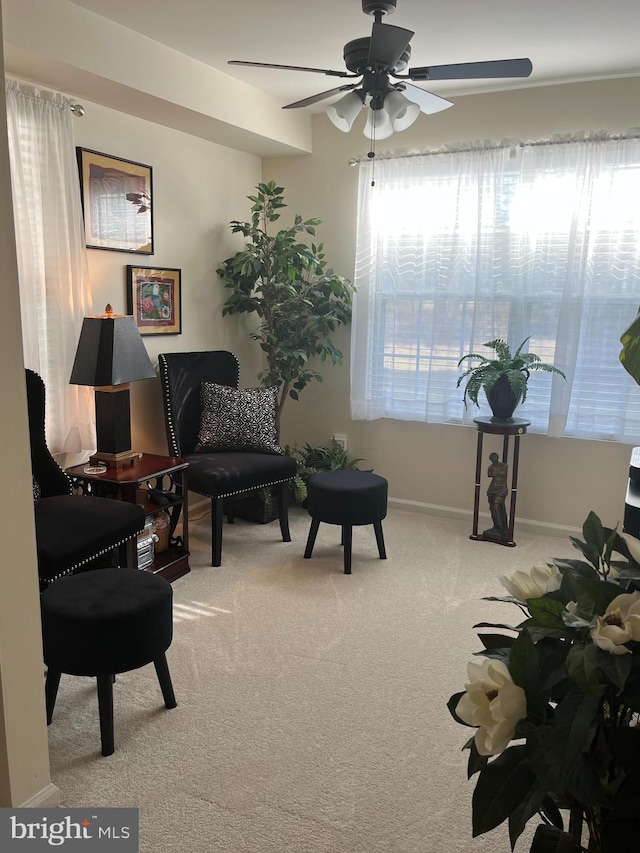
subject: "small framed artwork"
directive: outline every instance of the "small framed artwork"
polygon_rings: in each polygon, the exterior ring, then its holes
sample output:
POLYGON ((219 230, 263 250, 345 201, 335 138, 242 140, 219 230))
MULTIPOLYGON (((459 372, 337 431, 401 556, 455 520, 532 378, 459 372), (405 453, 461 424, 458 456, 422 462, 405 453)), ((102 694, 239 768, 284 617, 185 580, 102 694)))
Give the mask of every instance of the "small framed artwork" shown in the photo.
POLYGON ((141 335, 170 334, 181 334, 182 329, 181 306, 181 270, 172 268, 152 269, 127 265, 127 312, 133 315, 141 335))
POLYGON ((76 148, 79 172, 85 231, 86 248, 101 249, 152 255, 153 253, 152 167, 83 148, 76 148))

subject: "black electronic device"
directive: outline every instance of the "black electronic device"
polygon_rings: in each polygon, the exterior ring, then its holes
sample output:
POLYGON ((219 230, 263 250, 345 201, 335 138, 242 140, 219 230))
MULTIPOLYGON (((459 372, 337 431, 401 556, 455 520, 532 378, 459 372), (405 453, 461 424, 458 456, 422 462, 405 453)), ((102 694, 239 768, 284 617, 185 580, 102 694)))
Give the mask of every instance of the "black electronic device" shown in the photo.
POLYGON ((625 502, 625 507, 623 525, 623 532, 640 539, 640 447, 634 447, 631 454, 629 473, 629 477, 625 502))

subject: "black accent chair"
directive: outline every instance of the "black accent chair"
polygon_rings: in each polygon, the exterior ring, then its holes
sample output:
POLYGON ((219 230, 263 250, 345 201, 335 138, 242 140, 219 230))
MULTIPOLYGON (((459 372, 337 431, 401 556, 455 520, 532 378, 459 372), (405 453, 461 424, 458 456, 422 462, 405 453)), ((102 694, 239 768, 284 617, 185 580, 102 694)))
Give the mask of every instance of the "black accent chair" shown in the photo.
POLYGON ((72 481, 57 464, 47 447, 45 435, 45 386, 39 374, 27 369, 26 380, 32 471, 34 479, 34 505, 38 568, 41 590, 50 583, 77 570, 91 567, 91 563, 118 547, 120 563, 137 569, 137 535, 144 528, 145 511, 137 505, 114 499, 72 494, 72 481), (36 482, 41 493, 36 500, 36 482))
POLYGON ((203 380, 237 389, 239 378, 239 365, 235 356, 227 351, 206 351, 202 352, 159 354, 159 362, 168 445, 171 456, 186 459, 189 463, 188 490, 211 498, 212 566, 221 566, 222 534, 225 498, 271 486, 277 487, 280 529, 283 541, 291 541, 288 522, 288 484, 296 475, 296 461, 289 456, 243 451, 195 452, 200 426, 201 409, 200 388, 203 380))

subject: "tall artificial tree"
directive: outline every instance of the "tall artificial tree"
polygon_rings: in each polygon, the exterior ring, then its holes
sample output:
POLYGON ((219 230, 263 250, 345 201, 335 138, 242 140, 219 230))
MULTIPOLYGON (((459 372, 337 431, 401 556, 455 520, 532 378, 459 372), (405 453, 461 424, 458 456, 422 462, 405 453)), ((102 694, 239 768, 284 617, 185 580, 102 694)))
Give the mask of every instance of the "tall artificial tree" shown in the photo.
POLYGON ((344 355, 333 343, 330 336, 338 326, 350 324, 353 285, 328 267, 322 244, 301 242, 300 235, 315 236, 320 219, 303 220, 297 213, 291 227, 270 234, 268 228, 280 218, 280 210, 285 207, 284 189, 271 182, 258 184, 256 194, 247 197, 252 203, 250 222, 231 221, 230 226, 233 233, 242 233, 247 240, 243 249, 224 261, 217 272, 230 292, 223 308, 223 314, 257 313, 259 326, 251 335, 265 353, 266 369, 257 375, 263 386, 278 386, 276 421, 279 436, 282 410, 288 397, 297 400, 301 391, 312 381, 322 381, 322 376, 312 364, 315 359, 341 365, 344 355))

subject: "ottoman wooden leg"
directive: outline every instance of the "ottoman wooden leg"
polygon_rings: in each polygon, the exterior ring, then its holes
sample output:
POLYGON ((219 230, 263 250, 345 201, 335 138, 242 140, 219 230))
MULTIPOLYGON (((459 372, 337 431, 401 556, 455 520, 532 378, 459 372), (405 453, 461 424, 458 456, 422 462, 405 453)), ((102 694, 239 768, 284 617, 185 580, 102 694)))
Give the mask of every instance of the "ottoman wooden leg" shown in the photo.
POLYGON ((165 653, 162 656, 154 661, 154 665, 162 693, 166 708, 171 709, 177 707, 177 703, 174 692, 165 653))
POLYGON ((342 543, 344 547, 344 574, 351 574, 352 541, 352 525, 342 525, 342 543))
POLYGON ((304 558, 308 559, 311 557, 317 534, 319 527, 320 522, 317 518, 312 518, 311 524, 309 532, 306 546, 304 554, 304 558))
POLYGON ((381 521, 375 521, 374 524, 375 535, 378 548, 379 554, 380 559, 386 559, 386 552, 381 521))
POLYGON ((46 677, 45 686, 46 711, 47 725, 51 724, 59 685, 62 673, 54 671, 48 668, 46 677))
POLYGON ((100 727, 102 750, 102 756, 108 756, 114 753, 114 731, 113 708, 113 676, 110 674, 97 675, 97 683, 100 727))

